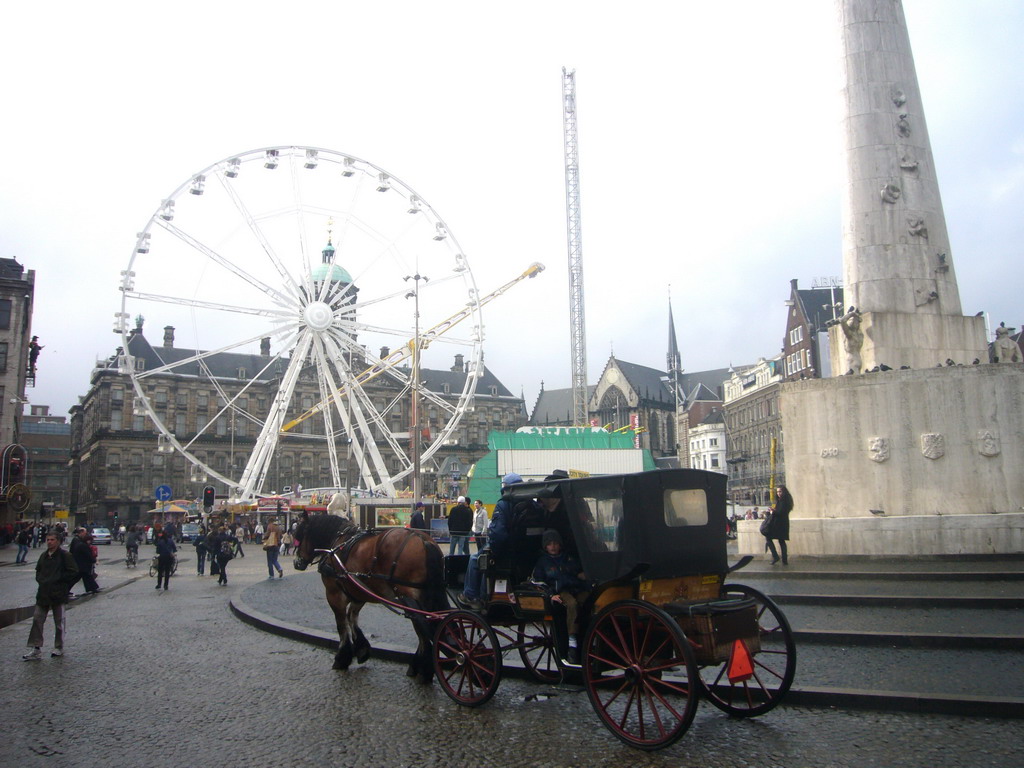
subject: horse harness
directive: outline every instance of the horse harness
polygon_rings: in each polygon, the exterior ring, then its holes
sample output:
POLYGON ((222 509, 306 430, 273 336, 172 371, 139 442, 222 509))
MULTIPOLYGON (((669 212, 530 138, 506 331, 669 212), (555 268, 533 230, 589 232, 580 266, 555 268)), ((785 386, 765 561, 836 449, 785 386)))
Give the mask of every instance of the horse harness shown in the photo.
MULTIPOLYGON (((382 532, 374 529, 358 529, 346 541, 333 549, 331 554, 335 564, 329 564, 325 558, 321 563, 320 570, 329 569, 342 590, 348 578, 377 579, 392 585, 406 586, 412 588, 423 588, 428 586, 428 582, 412 582, 396 578, 394 574, 405 548, 411 539, 420 537, 411 530, 405 530, 406 535, 402 541, 398 550, 391 562, 390 571, 387 575, 372 572, 378 561, 378 555, 375 553, 369 565, 369 573, 348 570, 345 565, 356 544, 368 537, 375 535, 385 536, 389 531, 382 532)), ((350 595, 354 600, 358 597, 350 595)), ((348 531, 342 531, 343 536, 348 531)))

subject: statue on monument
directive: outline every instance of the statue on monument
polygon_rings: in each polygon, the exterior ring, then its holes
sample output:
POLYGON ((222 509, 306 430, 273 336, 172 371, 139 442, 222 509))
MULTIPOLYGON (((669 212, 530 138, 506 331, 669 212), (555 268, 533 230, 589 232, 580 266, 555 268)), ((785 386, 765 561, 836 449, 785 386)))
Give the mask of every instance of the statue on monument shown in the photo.
POLYGON ((861 349, 864 339, 864 334, 861 328, 861 313, 851 306, 846 314, 839 320, 844 336, 844 340, 847 356, 848 374, 862 373, 861 349))
POLYGON ((1014 329, 1005 327, 1005 323, 1001 323, 999 327, 995 330, 996 338, 993 347, 994 362, 998 363, 1009 362, 1022 362, 1022 355, 1021 350, 1017 342, 1010 337, 1010 332, 1014 329))

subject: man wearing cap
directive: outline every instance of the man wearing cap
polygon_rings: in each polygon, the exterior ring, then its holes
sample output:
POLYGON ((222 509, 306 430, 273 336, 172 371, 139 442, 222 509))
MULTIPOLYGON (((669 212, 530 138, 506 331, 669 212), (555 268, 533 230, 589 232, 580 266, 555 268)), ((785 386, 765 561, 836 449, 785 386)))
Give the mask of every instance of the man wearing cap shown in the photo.
POLYGON ((538 560, 533 572, 533 581, 542 582, 548 586, 552 593, 552 602, 563 604, 566 614, 566 625, 568 633, 568 661, 573 664, 578 664, 578 615, 579 605, 585 601, 589 595, 588 585, 585 580, 581 565, 573 556, 563 551, 562 535, 556 530, 550 529, 543 532, 542 545, 545 552, 538 560))
POLYGON ((465 496, 459 496, 456 505, 452 507, 447 518, 450 537, 450 544, 449 555, 454 555, 458 549, 458 554, 469 555, 469 536, 472 526, 473 514, 472 509, 467 505, 465 496))
POLYGON ((423 512, 424 506, 423 502, 417 502, 410 519, 410 528, 413 529, 428 530, 428 527, 425 521, 423 512))
MULTIPOLYGON (((523 482, 522 476, 511 471, 502 478, 502 498, 496 503, 488 530, 488 540, 492 553, 502 554, 507 546, 509 536, 508 523, 512 507, 511 500, 505 495, 510 487, 523 482)), ((483 575, 478 569, 479 551, 470 556, 465 577, 463 593, 456 595, 456 601, 462 607, 478 611, 484 609, 481 600, 483 586, 483 575)))

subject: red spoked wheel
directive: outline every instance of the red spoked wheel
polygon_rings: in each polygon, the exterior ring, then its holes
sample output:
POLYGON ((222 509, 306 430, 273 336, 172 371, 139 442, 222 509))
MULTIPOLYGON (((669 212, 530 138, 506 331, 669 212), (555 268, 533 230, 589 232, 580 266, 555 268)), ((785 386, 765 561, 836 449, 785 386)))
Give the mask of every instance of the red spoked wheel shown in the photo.
POLYGON ((556 684, 562 681, 563 675, 558 663, 555 644, 550 621, 522 621, 518 627, 516 641, 521 659, 525 667, 535 680, 544 683, 556 684))
POLYGON ((584 680, 592 706, 606 727, 625 744, 645 750, 654 750, 669 746, 681 737, 693 720, 699 700, 700 683, 691 647, 676 622, 660 608, 638 600, 626 600, 607 606, 591 623, 585 642, 584 680))
POLYGON ((750 598, 755 600, 760 649, 747 654, 751 674, 735 681, 729 679, 729 670, 734 661, 735 647, 729 659, 721 663, 701 667, 700 674, 705 694, 712 704, 732 716, 751 717, 763 714, 776 707, 788 691, 794 679, 796 667, 796 649, 792 631, 787 619, 777 605, 759 590, 743 585, 732 584, 723 586, 721 597, 725 599, 750 598))
POLYGON ((487 702, 497 690, 502 674, 502 654, 495 632, 479 615, 468 611, 455 611, 445 615, 436 629, 433 647, 435 673, 445 693, 453 700, 462 706, 477 707, 487 702))

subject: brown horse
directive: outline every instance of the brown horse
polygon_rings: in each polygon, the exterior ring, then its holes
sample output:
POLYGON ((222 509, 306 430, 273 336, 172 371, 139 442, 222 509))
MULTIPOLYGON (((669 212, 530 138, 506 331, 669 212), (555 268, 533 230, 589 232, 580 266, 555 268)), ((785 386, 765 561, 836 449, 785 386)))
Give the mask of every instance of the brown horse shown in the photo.
MULTIPOLYGON (((334 612, 339 635, 339 646, 333 669, 348 669, 354 657, 359 663, 365 662, 370 655, 370 644, 358 625, 358 615, 365 603, 388 601, 424 611, 438 611, 449 607, 444 581, 443 555, 439 547, 424 532, 407 529, 363 530, 345 518, 333 515, 309 515, 304 512, 295 533, 296 546, 294 568, 304 570, 317 559, 328 602, 334 612), (316 549, 332 549, 332 555, 320 555, 316 549), (352 583, 356 578, 372 595, 352 583), (341 560, 346 577, 338 566, 335 557, 341 560)), ((418 676, 423 683, 431 683, 433 676, 432 651, 432 629, 425 617, 409 613, 420 643, 407 671, 409 677, 418 676)))

